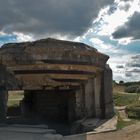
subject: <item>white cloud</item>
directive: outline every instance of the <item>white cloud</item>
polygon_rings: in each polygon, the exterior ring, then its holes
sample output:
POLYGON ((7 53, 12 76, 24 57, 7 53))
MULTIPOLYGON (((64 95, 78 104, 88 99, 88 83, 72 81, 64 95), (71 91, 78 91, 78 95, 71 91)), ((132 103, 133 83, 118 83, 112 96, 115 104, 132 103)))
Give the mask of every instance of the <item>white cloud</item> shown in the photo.
POLYGON ((97 47, 99 51, 101 51, 111 48, 111 46, 109 45, 107 45, 103 42, 105 41, 103 41, 98 38, 92 38, 88 40, 94 45, 92 46, 96 46, 97 47))
POLYGON ((17 39, 17 42, 21 42, 32 41, 34 40, 32 35, 25 34, 17 32, 13 32, 13 35, 16 35, 17 39))
MULTIPOLYGON (((102 9, 100 11, 97 18, 95 19, 94 20, 91 28, 88 29, 87 32, 83 33, 85 34, 74 39, 76 41, 80 41, 85 40, 89 38, 92 38, 93 34, 96 35, 98 35, 98 37, 102 36, 106 36, 110 37, 111 40, 115 40, 118 41, 118 44, 125 45, 126 45, 132 42, 133 38, 134 37, 127 37, 119 39, 113 39, 112 33, 114 33, 119 27, 123 25, 129 21, 130 17, 132 17, 136 11, 140 11, 140 7, 139 0, 129 0, 125 1, 121 0, 115 0, 115 2, 113 4, 102 9)), ((92 40, 90 40, 94 45, 95 43, 99 46, 99 41, 98 44, 96 42, 97 40, 94 40, 94 43, 93 42, 92 40)), ((103 48, 108 48, 109 46, 107 47, 100 43, 100 45, 103 48)))
POLYGON ((103 20, 104 20, 101 27, 99 33, 98 31, 98 35, 106 35, 110 36, 115 30, 116 28, 122 25, 129 20, 126 18, 127 14, 125 11, 121 10, 117 10, 116 12, 111 15, 104 15, 103 20))
MULTIPOLYGON (((118 83, 120 80, 127 81, 139 81, 140 79, 140 75, 138 71, 138 69, 140 69, 140 68, 136 69, 134 66, 135 66, 134 63, 134 59, 131 59, 136 57, 135 61, 136 59, 137 61, 140 57, 137 58, 137 56, 136 58, 137 54, 127 54, 127 52, 123 52, 123 54, 122 56, 119 52, 118 56, 113 57, 113 56, 110 58, 108 62, 113 71, 113 79, 115 79, 118 83), (124 67, 120 68, 117 66, 120 65, 124 67)), ((140 66, 140 63, 138 63, 139 64, 140 66)))
POLYGON ((97 38, 92 38, 88 41, 90 41, 95 44, 100 45, 102 45, 104 42, 101 40, 97 38))
POLYGON ((49 36, 52 38, 54 38, 62 40, 70 40, 68 41, 72 40, 66 35, 62 35, 57 33, 58 34, 53 34, 49 36))
POLYGON ((2 31, 0 31, 0 36, 6 35, 7 34, 2 31))
POLYGON ((133 37, 129 37, 127 38, 122 38, 118 40, 119 42, 119 44, 126 45, 127 45, 132 42, 133 37))
POLYGON ((113 45, 109 43, 107 43, 102 40, 98 38, 92 38, 88 40, 92 43, 92 45, 98 49, 98 51, 105 53, 110 54, 118 53, 119 51, 116 46, 113 45))
MULTIPOLYGON (((93 21, 93 26, 95 26, 96 33, 100 36, 109 36, 111 37, 114 32, 121 26, 125 25, 129 20, 134 14, 136 12, 140 12, 140 1, 138 0, 132 0, 134 1, 128 0, 129 1, 116 0, 115 3, 101 10, 98 16, 98 18, 93 21)), ((128 45, 126 44, 130 43, 133 38, 134 37, 130 38, 124 38, 120 40, 118 38, 118 43, 124 45, 128 45)))
POLYGON ((91 44, 101 52, 108 54, 110 57, 108 63, 111 67, 113 71, 113 78, 118 81, 122 80, 125 81, 136 81, 140 80, 140 75, 137 70, 132 70, 132 68, 128 67, 127 64, 131 61, 131 57, 135 56, 137 54, 132 53, 130 50, 120 46, 122 45, 126 45, 126 46, 133 41, 133 36, 131 37, 124 37, 120 39, 114 39, 112 35, 112 33, 118 29, 118 27, 119 27, 126 24, 134 14, 136 11, 140 11, 140 7, 139 0, 129 0, 125 1, 121 0, 115 0, 114 4, 111 5, 102 9, 98 15, 98 16, 93 22, 93 24, 91 28, 82 36, 76 38, 76 40, 84 42, 91 42, 88 44, 92 45, 91 44), (124 67, 120 68, 119 69, 118 65, 122 65, 124 67))

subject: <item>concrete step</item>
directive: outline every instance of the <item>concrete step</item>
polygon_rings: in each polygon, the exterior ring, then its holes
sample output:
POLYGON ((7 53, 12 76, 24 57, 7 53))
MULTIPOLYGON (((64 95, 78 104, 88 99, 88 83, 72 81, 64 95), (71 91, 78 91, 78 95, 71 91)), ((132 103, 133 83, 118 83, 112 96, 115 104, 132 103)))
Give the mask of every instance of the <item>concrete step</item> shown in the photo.
POLYGON ((62 135, 58 134, 46 134, 43 136, 47 139, 45 140, 64 140, 64 137, 62 135))
POLYGON ((43 125, 30 125, 18 124, 14 124, 9 126, 16 127, 29 128, 35 128, 48 129, 48 126, 46 125, 41 124, 43 125))
POLYGON ((21 127, 7 126, 2 126, 4 127, 0 127, 0 131, 7 131, 12 132, 27 133, 42 134, 56 134, 56 131, 53 129, 38 128, 24 127, 26 126, 22 127, 21 125, 21 127))
POLYGON ((118 128, 116 128, 117 122, 118 117, 116 116, 115 116, 110 119, 101 121, 99 124, 99 125, 95 130, 94 128, 94 133, 98 133, 105 132, 114 131, 118 128))

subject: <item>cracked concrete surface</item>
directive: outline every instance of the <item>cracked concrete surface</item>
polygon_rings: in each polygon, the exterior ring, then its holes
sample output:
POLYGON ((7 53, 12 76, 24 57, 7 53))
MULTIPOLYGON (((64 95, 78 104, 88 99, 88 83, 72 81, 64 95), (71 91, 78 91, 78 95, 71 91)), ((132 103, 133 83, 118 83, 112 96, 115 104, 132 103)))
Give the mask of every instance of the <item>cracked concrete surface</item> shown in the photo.
POLYGON ((58 134, 47 134, 49 135, 43 134, 30 133, 18 132, 12 132, 0 129, 0 140, 133 140, 139 140, 140 138, 140 123, 138 123, 124 128, 121 130, 111 132, 101 133, 95 134, 91 132, 83 134, 67 136, 64 136, 64 137, 58 134))

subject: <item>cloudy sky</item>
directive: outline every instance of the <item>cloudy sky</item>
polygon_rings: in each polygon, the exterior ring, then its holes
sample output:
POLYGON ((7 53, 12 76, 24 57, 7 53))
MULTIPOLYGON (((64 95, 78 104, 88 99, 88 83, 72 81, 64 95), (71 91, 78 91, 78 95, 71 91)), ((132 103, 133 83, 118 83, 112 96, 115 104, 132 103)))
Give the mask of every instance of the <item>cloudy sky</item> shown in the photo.
POLYGON ((96 48, 100 51, 109 55, 110 59, 108 62, 113 70, 113 78, 118 81, 122 80, 127 81, 136 81, 140 80, 140 0, 75 0, 13 0, 0 0, 0 47, 5 43, 11 42, 15 42, 30 41, 42 38, 52 37, 60 39, 64 39, 83 42, 92 46, 96 48))

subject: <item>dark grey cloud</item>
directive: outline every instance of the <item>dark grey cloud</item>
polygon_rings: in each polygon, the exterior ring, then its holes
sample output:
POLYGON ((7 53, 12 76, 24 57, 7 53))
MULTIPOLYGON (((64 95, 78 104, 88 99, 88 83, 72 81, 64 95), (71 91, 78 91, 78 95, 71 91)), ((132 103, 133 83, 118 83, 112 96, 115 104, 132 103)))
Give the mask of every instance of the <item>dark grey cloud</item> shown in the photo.
POLYGON ((128 37, 132 37, 134 41, 135 40, 140 39, 140 13, 136 12, 134 14, 129 20, 126 24, 120 27, 112 34, 113 38, 118 39, 128 37))
POLYGON ((140 68, 140 55, 136 55, 131 57, 131 61, 126 64, 126 67, 130 68, 134 68, 135 67, 140 68))
POLYGON ((140 74, 140 69, 135 69, 131 70, 131 72, 138 73, 140 74))
POLYGON ((122 10, 128 11, 129 10, 131 6, 130 3, 126 3, 125 5, 120 7, 119 9, 122 10))
POLYGON ((137 68, 130 70, 125 72, 125 76, 128 77, 132 77, 132 79, 135 75, 138 79, 140 76, 140 69, 135 69, 137 68))
POLYGON ((140 63, 135 63, 130 65, 133 67, 140 67, 140 63))
POLYGON ((117 65, 116 68, 121 69, 125 68, 124 67, 123 65, 117 65))
POLYGON ((125 70, 125 75, 126 77, 130 77, 134 78, 138 80, 140 79, 140 55, 134 55, 136 56, 132 56, 130 62, 126 63, 125 68, 126 72, 125 70))
POLYGON ((131 59, 135 61, 136 59, 136 61, 140 61, 140 55, 134 55, 136 56, 132 56, 131 59))
POLYGON ((112 4, 114 0, 62 0, 1 0, 0 5, 0 30, 9 33, 13 32, 13 31, 25 33, 31 33, 35 35, 52 34, 58 33, 66 35, 76 36, 80 35, 85 32, 90 25, 91 25, 92 21, 98 14, 101 9, 102 8, 107 5, 112 4))
MULTIPOLYGON (((131 58, 127 60, 130 60, 123 64, 119 64, 119 62, 117 66, 116 64, 116 69, 117 73, 121 73, 124 74, 124 75, 126 79, 124 79, 124 80, 128 79, 127 80, 133 81, 133 80, 135 81, 140 80, 140 55, 139 54, 135 55, 131 56, 133 57, 129 57, 131 58)), ((118 80, 118 75, 117 78, 118 80)))
POLYGON ((131 6, 131 2, 133 2, 133 0, 120 0, 124 2, 124 4, 123 5, 119 5, 119 9, 122 10, 128 11, 131 6))
POLYGON ((133 77, 132 72, 126 72, 125 75, 127 77, 133 77))

